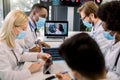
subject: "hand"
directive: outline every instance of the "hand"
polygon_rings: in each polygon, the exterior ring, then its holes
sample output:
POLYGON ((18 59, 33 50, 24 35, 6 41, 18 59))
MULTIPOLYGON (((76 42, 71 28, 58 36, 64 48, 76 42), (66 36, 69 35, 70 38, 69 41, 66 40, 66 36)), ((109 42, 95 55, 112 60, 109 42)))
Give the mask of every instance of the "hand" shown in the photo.
POLYGON ((41 62, 37 62, 33 64, 29 67, 29 69, 31 73, 35 73, 35 72, 39 71, 44 64, 40 63, 41 62))
POLYGON ((37 58, 39 59, 40 58, 44 60, 45 61, 47 61, 47 59, 51 58, 51 55, 47 53, 42 53, 38 54, 37 58))
POLYGON ((71 78, 69 74, 68 73, 62 74, 63 73, 58 73, 57 75, 56 73, 56 78, 57 76, 58 80, 71 80, 71 78))
POLYGON ((40 46, 36 46, 30 49, 29 48, 29 52, 41 52, 41 47, 40 46))
POLYGON ((44 42, 41 41, 37 44, 44 46, 42 47, 50 48, 50 45, 44 42))

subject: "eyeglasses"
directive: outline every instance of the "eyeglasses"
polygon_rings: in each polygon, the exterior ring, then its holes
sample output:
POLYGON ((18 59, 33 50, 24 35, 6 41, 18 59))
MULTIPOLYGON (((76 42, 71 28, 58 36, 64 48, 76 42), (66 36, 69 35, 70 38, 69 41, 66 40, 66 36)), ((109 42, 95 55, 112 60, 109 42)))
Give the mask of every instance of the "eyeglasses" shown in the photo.
POLYGON ((87 17, 85 15, 83 18, 79 18, 82 20, 83 20, 87 17))

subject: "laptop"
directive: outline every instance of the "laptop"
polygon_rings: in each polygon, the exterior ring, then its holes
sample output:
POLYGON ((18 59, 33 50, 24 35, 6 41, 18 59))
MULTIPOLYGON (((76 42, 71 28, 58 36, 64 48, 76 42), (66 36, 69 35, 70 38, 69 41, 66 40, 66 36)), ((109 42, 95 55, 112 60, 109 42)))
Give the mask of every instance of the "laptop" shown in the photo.
POLYGON ((68 21, 46 21, 45 24, 44 33, 44 37, 45 35, 44 41, 54 41, 52 42, 59 41, 63 41, 65 38, 66 37, 68 36, 68 21))
POLYGON ((44 53, 47 53, 51 55, 52 57, 52 61, 54 61, 63 60, 63 59, 59 54, 58 52, 59 48, 44 48, 42 49, 44 53))

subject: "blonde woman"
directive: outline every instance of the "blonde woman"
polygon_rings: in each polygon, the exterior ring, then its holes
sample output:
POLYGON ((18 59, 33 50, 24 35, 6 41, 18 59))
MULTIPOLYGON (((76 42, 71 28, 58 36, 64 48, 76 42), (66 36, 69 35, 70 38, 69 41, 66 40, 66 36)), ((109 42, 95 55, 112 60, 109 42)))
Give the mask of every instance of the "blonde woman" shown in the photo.
POLYGON ((2 28, 1 26, 0 37, 0 80, 23 80, 30 76, 31 76, 31 74, 40 70, 43 64, 39 62, 37 62, 33 64, 27 69, 22 70, 22 69, 20 70, 21 65, 20 62, 27 61, 37 61, 37 59, 41 58, 45 60, 49 58, 51 56, 47 54, 37 53, 32 54, 28 53, 23 53, 23 51, 21 47, 16 43, 16 39, 22 39, 24 38, 26 33, 25 32, 28 25, 28 19, 26 15, 22 12, 19 10, 14 10, 12 11, 7 15, 5 19, 2 28))

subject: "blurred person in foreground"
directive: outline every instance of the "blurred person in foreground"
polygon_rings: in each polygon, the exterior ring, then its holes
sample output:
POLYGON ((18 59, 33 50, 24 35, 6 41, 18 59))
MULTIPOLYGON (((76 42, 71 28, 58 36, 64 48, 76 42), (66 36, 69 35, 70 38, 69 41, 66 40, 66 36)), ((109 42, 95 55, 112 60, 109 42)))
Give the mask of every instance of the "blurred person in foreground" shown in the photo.
MULTIPOLYGON (((77 79, 75 80, 107 80, 106 75, 105 62, 104 57, 102 53, 94 39, 93 39, 86 33, 80 33, 66 40, 65 41, 60 47, 59 49, 59 53, 63 58, 71 69, 75 78, 77 79)), ((59 74, 55 75, 60 79, 58 80, 71 80, 71 78, 63 74, 59 74)), ((110 80, 109 78, 108 80, 110 80)))

